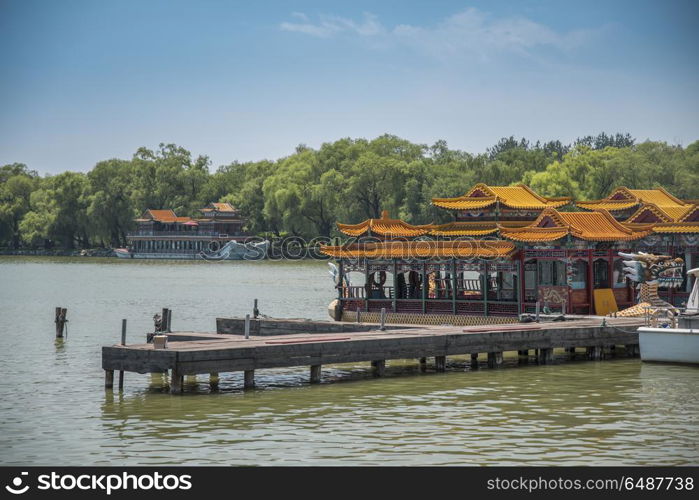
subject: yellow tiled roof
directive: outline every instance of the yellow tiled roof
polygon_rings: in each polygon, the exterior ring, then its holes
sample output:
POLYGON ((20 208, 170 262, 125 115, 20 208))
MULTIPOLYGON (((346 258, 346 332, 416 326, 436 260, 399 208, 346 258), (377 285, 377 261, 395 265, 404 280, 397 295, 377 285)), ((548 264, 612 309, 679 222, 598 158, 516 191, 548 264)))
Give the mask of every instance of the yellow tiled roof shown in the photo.
POLYGON ((660 207, 652 203, 648 203, 643 205, 624 222, 631 223, 636 222, 644 213, 651 212, 662 222, 674 222, 682 220, 683 217, 695 209, 695 205, 671 206, 660 207))
POLYGON ((399 258, 403 259, 422 258, 498 258, 511 256, 516 250, 515 245, 511 242, 499 240, 458 240, 454 241, 392 241, 376 243, 357 243, 341 246, 321 246, 320 250, 323 254, 337 258, 361 258, 380 259, 399 258))
POLYGON ((543 209, 548 207, 557 208, 570 202, 570 197, 549 198, 540 196, 528 187, 522 184, 515 186, 489 186, 480 182, 474 186, 463 196, 452 198, 432 198, 432 204, 439 207, 454 210, 480 209, 490 206, 497 202, 514 209, 543 209))
POLYGON ((627 227, 613 218, 609 212, 602 210, 590 212, 560 212, 554 209, 545 209, 531 225, 523 228, 508 228, 500 225, 500 235, 506 238, 522 242, 553 241, 569 235, 581 239, 591 241, 626 241, 638 239, 649 234, 650 230, 639 230, 627 227))
MULTIPOLYGON (((498 223, 494 221, 474 222, 466 222, 458 221, 439 225, 434 225, 429 234, 435 236, 481 236, 496 233, 498 230, 498 223)), ((509 227, 522 227, 530 224, 530 221, 518 222, 509 222, 505 221, 500 223, 504 226, 509 227)))
POLYGON ((424 235, 428 233, 432 227, 432 224, 424 225, 412 225, 398 219, 393 219, 389 218, 388 211, 383 211, 381 219, 368 219, 358 224, 347 224, 337 223, 338 229, 343 233, 349 236, 357 237, 365 234, 369 232, 376 235, 393 237, 416 237, 424 235))
POLYGON ((666 234, 671 233, 699 233, 699 222, 680 223, 662 223, 654 225, 652 231, 658 233, 662 233, 666 234))
POLYGON ((641 204, 652 204, 664 210, 668 209, 672 210, 676 210, 680 207, 688 207, 690 203, 685 202, 675 197, 671 194, 661 187, 653 189, 631 189, 621 186, 615 189, 608 197, 600 200, 586 201, 576 202, 576 206, 591 210, 602 209, 611 211, 622 210, 641 204))

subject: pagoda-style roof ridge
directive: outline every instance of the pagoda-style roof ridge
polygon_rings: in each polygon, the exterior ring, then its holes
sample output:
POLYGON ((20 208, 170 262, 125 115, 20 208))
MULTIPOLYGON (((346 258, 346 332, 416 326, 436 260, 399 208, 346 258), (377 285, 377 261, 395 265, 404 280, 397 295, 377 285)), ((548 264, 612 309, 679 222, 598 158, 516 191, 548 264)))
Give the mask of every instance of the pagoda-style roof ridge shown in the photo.
POLYGON ((696 206, 688 204, 684 206, 669 206, 661 207, 653 203, 645 203, 624 222, 627 223, 633 223, 645 212, 650 211, 661 220, 657 223, 663 222, 668 223, 681 221, 695 210, 696 206))
POLYGON ((518 241, 528 242, 541 241, 553 241, 569 235, 581 239, 591 241, 625 241, 634 240, 645 236, 650 233, 649 229, 638 230, 626 226, 618 221, 606 210, 598 210, 587 212, 560 212, 552 208, 544 210, 531 225, 521 228, 515 228, 499 225, 498 228, 501 236, 518 241), (548 226, 541 226, 548 218, 555 224, 548 226))
MULTIPOLYGON (((443 224, 433 225, 429 234, 433 236, 482 236, 498 232, 498 222, 494 221, 453 221, 443 224)), ((532 221, 502 221, 501 224, 507 227, 522 227, 530 224, 532 221)))
POLYGON ((600 209, 613 210, 611 211, 624 210, 638 205, 653 204, 662 209, 669 208, 674 209, 691 205, 691 203, 678 199, 662 187, 658 187, 650 189, 631 189, 624 186, 617 186, 606 198, 595 200, 580 201, 576 202, 576 206, 589 210, 600 209), (622 196, 622 198, 615 198, 618 196, 622 196))
POLYGON ((486 208, 497 202, 514 209, 541 209, 549 207, 558 208, 570 202, 571 197, 544 197, 533 191, 530 187, 520 183, 512 186, 490 186, 484 183, 477 183, 462 196, 451 198, 432 198, 432 204, 442 208, 458 210, 486 208))
POLYGON ((211 202, 206 207, 199 209, 202 212, 209 212, 213 211, 224 212, 237 212, 237 210, 231 203, 227 202, 211 202))
POLYGON ((432 228, 433 224, 419 225, 413 225, 399 219, 390 218, 387 210, 383 210, 381 218, 371 218, 357 224, 350 224, 336 223, 339 231, 346 235, 355 237, 360 236, 370 231, 373 233, 383 236, 416 237, 426 235, 432 228))
POLYGON ((676 234, 699 233, 699 222, 672 222, 670 223, 659 223, 652 226, 652 231, 656 233, 667 234, 676 234))

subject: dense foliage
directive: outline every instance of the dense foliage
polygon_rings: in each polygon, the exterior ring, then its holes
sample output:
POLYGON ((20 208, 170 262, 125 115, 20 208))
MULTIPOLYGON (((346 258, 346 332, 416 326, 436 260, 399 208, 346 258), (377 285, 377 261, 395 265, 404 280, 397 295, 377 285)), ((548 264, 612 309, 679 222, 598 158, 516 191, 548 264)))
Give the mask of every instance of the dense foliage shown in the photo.
POLYGON ((317 151, 301 144, 292 155, 275 161, 233 162, 210 173, 208 157, 196 157, 182 147, 161 144, 156 151, 140 147, 131 160, 114 159, 101 161, 88 173, 65 172, 58 175, 41 177, 22 163, 0 166, 0 246, 58 246, 66 248, 124 245, 126 232, 133 227, 133 219, 147 208, 174 208, 179 215, 197 215, 196 209, 214 201, 230 201, 249 219, 246 229, 255 234, 296 235, 306 237, 333 235, 335 221, 354 223, 376 216, 384 209, 411 223, 448 221, 451 215, 429 205, 432 197, 459 196, 478 181, 497 186, 523 182, 545 196, 571 195, 576 199, 599 199, 619 184, 636 189, 662 186, 682 199, 699 199, 699 140, 685 148, 651 141, 638 144, 627 134, 582 137, 569 146, 557 141, 532 144, 525 139, 505 138, 482 155, 449 149, 443 140, 429 147, 386 134, 373 140, 347 138, 324 144, 317 151))

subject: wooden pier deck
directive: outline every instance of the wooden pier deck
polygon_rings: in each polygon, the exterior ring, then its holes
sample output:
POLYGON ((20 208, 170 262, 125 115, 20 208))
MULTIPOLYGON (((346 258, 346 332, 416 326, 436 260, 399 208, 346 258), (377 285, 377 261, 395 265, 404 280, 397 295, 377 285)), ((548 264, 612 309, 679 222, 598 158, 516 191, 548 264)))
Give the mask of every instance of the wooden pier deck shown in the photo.
POLYGON ((441 326, 416 326, 381 331, 377 329, 368 331, 366 325, 356 325, 360 331, 320 332, 315 326, 312 333, 297 333, 282 335, 252 336, 248 339, 236 334, 185 332, 169 333, 168 349, 155 349, 151 343, 104 346, 102 350, 102 366, 105 371, 105 387, 112 388, 114 370, 143 373, 171 371, 170 388, 173 393, 181 392, 183 375, 210 374, 213 382, 220 373, 244 371, 245 387, 254 387, 254 372, 259 369, 304 366, 310 366, 310 383, 320 382, 322 364, 370 362, 376 375, 381 376, 387 359, 418 359, 424 364, 427 357, 434 357, 437 371, 445 371, 446 356, 488 353, 488 367, 497 367, 502 364, 502 352, 517 351, 522 354, 536 348, 538 362, 544 364, 553 362, 553 348, 586 348, 589 359, 602 359, 603 349, 624 344, 632 354, 637 354, 638 336, 636 329, 644 323, 639 318, 604 318, 589 318, 575 321, 463 327, 441 326))

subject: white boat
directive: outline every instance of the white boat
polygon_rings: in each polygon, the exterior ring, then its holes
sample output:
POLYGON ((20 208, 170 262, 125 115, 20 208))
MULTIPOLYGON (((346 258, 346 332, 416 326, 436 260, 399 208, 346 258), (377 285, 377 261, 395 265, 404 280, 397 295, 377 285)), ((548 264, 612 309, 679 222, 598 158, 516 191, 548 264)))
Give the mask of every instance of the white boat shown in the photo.
POLYGON ((116 257, 124 259, 155 259, 184 260, 209 260, 213 261, 228 260, 256 260, 265 259, 269 245, 268 240, 243 243, 232 240, 227 242, 219 248, 215 249, 208 249, 205 251, 180 251, 176 250, 168 251, 136 251, 126 248, 121 248, 113 249, 116 257))
POLYGON ((659 327, 642 327, 638 329, 640 353, 642 361, 694 364, 699 364, 699 278, 699 268, 691 269, 687 274, 695 278, 694 284, 685 311, 680 314, 674 322, 675 326, 659 327))

